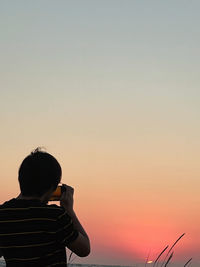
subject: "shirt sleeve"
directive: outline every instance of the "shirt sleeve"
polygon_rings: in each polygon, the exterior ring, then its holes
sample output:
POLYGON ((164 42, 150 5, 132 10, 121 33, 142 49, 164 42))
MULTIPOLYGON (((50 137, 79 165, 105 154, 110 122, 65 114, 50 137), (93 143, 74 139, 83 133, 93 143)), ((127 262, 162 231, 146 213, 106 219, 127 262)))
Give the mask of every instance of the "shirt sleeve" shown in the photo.
POLYGON ((72 242, 78 237, 79 233, 74 227, 72 219, 67 213, 64 208, 61 208, 62 212, 58 217, 57 220, 57 241, 63 245, 66 246, 72 242))

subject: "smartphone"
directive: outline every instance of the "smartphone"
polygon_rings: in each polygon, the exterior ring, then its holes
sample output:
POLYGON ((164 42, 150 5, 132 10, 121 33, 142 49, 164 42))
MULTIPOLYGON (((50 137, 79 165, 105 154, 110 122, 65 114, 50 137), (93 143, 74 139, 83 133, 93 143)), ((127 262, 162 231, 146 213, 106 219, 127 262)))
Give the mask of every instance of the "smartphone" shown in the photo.
POLYGON ((63 185, 58 185, 56 189, 51 196, 49 200, 50 201, 59 201, 63 192, 65 192, 66 189, 65 188, 63 185))

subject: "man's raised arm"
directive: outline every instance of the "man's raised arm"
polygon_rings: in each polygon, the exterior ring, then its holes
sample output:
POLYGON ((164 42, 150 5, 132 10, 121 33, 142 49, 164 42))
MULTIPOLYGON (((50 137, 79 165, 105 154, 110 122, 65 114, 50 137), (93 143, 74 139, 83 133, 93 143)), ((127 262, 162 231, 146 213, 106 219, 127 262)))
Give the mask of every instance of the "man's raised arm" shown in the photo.
POLYGON ((72 219, 73 224, 75 231, 76 229, 79 233, 78 236, 74 241, 67 245, 68 248, 77 255, 81 257, 85 257, 89 255, 90 253, 90 243, 89 238, 87 234, 79 221, 73 209, 73 199, 74 189, 71 187, 66 185, 62 185, 65 187, 66 191, 62 193, 61 199, 60 201, 60 205, 65 209, 68 214, 72 219))

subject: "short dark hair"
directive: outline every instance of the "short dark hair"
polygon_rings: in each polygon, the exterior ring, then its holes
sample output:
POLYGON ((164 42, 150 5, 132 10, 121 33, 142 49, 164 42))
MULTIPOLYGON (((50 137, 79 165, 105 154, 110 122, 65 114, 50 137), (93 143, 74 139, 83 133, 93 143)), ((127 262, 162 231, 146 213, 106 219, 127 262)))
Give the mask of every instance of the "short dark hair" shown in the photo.
POLYGON ((55 190, 60 181, 61 181, 62 171, 61 167, 57 160, 50 154, 41 150, 41 148, 36 148, 33 152, 24 159, 20 166, 18 174, 18 179, 20 186, 21 193, 25 196, 35 196, 40 197, 46 193, 52 186, 55 190))

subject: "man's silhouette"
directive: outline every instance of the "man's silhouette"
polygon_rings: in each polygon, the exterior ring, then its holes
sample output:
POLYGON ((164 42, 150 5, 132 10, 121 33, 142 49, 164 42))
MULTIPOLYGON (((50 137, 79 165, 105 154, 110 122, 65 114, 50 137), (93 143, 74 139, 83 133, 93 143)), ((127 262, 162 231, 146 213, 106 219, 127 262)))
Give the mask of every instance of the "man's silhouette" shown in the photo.
POLYGON ((21 193, 18 197, 12 199, 0 205, 0 250, 6 262, 6 266, 24 267, 33 266, 41 267, 52 266, 58 267, 67 266, 66 251, 66 247, 80 257, 88 256, 90 252, 90 242, 86 233, 75 214, 73 207, 73 196, 74 190, 71 186, 63 185, 66 191, 61 194, 60 206, 52 204, 48 206, 48 200, 57 187, 61 180, 62 171, 59 163, 53 156, 37 148, 37 149, 24 159, 19 169, 19 173, 18 177, 21 193))

